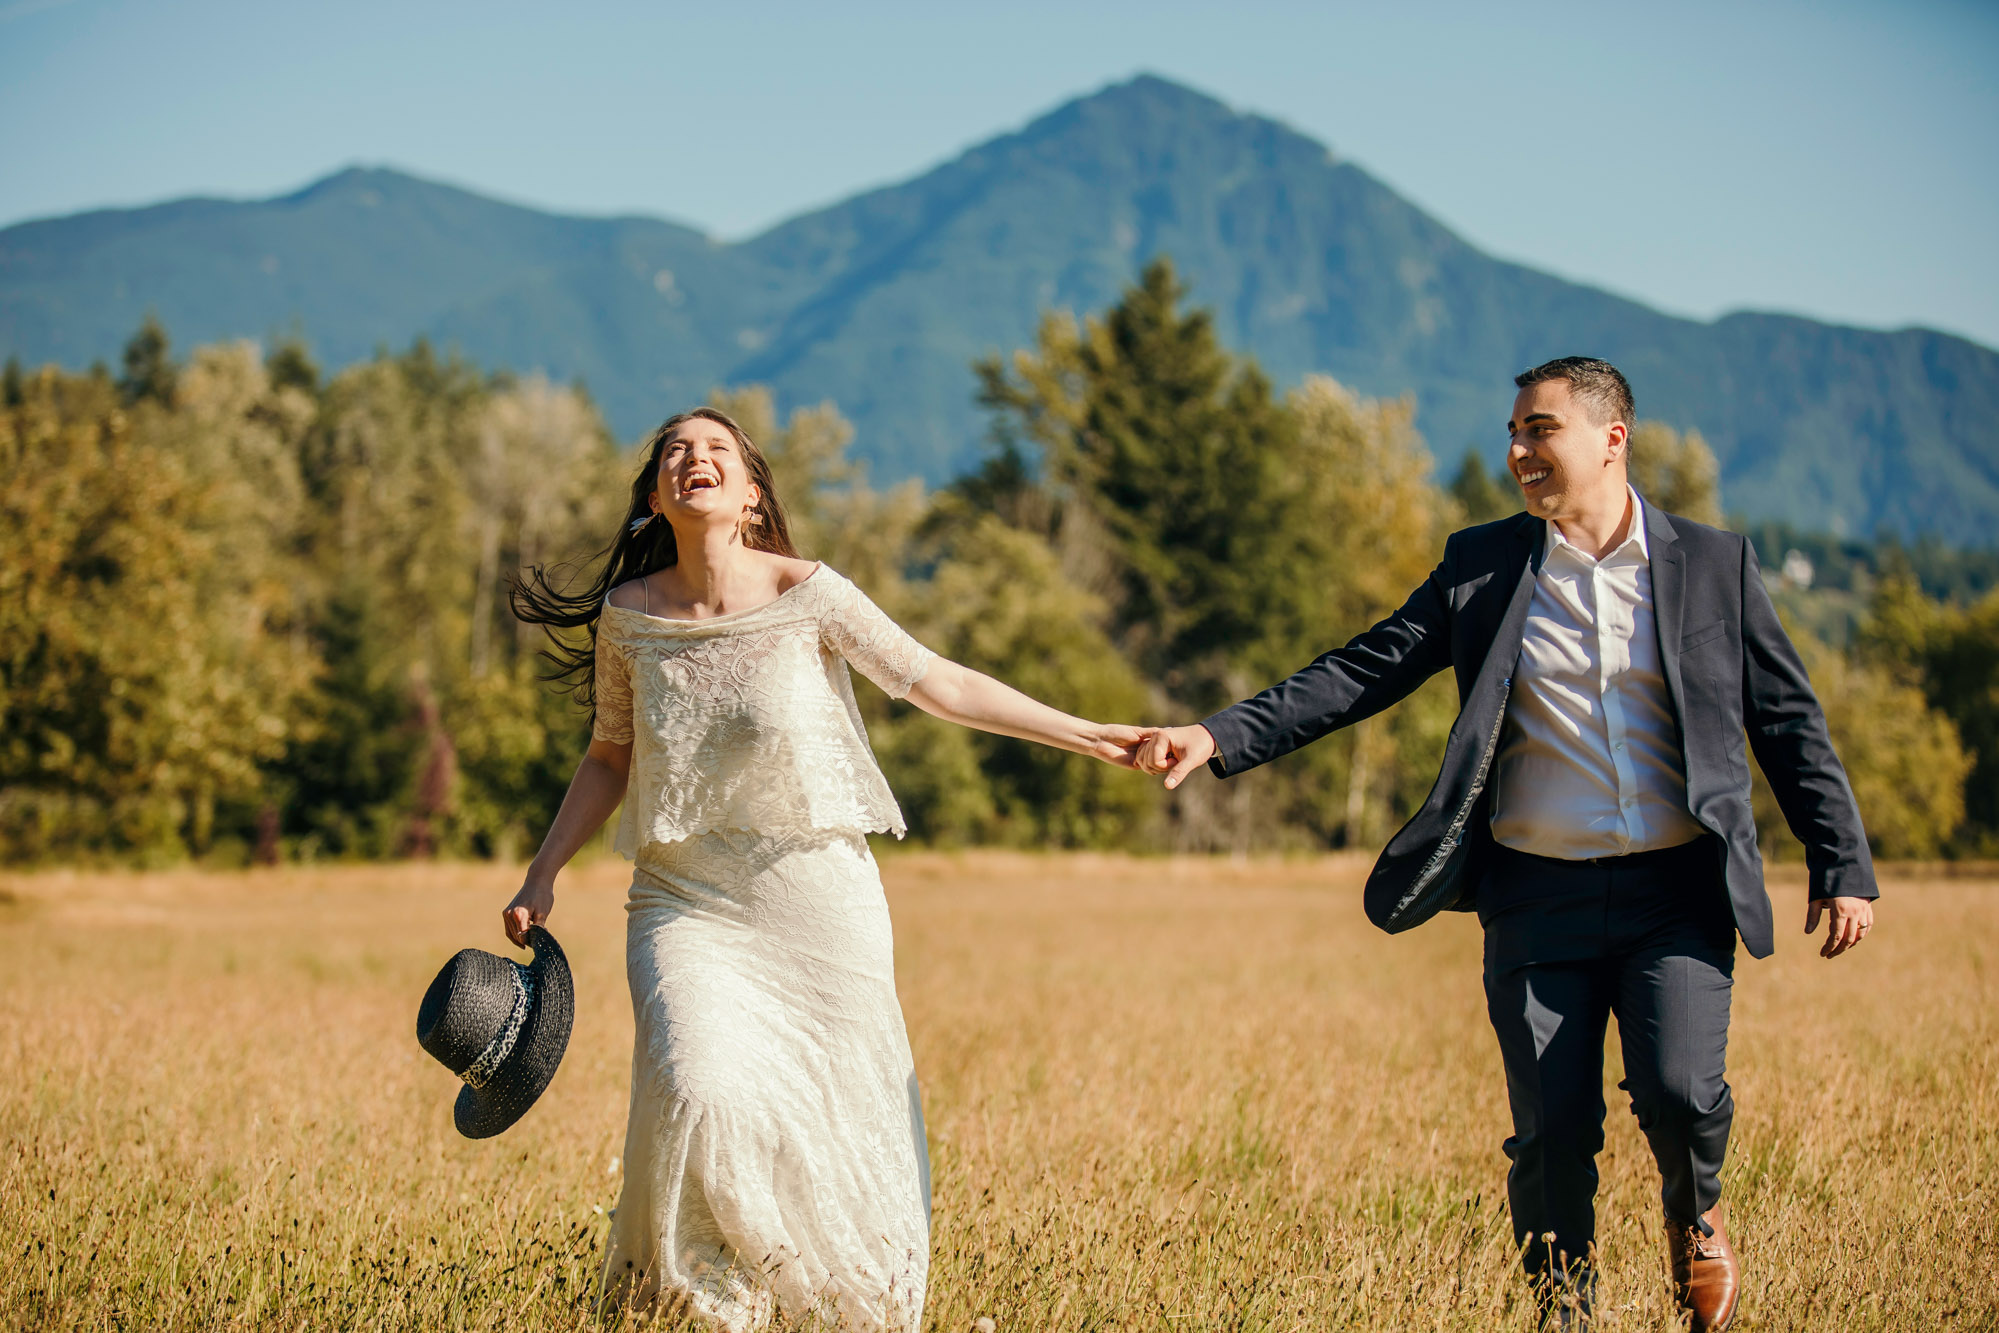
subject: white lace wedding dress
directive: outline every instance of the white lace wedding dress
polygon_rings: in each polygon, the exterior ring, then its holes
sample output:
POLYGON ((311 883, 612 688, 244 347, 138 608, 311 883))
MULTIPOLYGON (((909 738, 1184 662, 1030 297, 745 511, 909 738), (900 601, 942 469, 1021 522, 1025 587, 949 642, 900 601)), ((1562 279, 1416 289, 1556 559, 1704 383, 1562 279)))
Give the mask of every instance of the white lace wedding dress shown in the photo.
POLYGON ((627 965, 637 1027, 622 1195, 613 1219, 603 1285, 608 1300, 699 1311, 730 1331, 789 1326, 916 1330, 922 1309, 928 1261, 929 1169, 917 1081, 893 981, 891 923, 866 832, 905 832, 902 816, 873 758, 852 693, 848 662, 898 699, 922 677, 932 657, 839 573, 823 566, 768 605, 703 621, 671 621, 607 604, 598 628, 596 737, 634 746, 617 847, 637 862, 628 908, 627 965))

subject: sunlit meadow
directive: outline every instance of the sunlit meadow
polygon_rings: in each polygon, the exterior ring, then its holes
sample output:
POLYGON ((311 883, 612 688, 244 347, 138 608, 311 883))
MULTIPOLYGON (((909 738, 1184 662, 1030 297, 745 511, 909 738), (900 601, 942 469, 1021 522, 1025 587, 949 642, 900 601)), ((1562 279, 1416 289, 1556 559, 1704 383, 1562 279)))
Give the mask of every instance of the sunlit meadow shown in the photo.
MULTIPOLYGON (((935 1172, 934 1250, 926 1328, 961 1333, 986 1317, 1000 1330, 1528 1329, 1532 1312, 1514 1272, 1503 1205, 1504 1090, 1479 988, 1477 924, 1457 916, 1391 939, 1362 918, 1359 859, 1220 861, 885 852, 902 994, 924 1087, 935 1172)), ((458 946, 499 947, 498 910, 518 881, 504 867, 435 865, 144 874, 51 873, 0 877, 0 1129, 0 1323, 12 1328, 590 1328, 598 1253, 618 1188, 631 1026, 623 968, 622 863, 605 859, 569 875, 551 923, 578 974, 576 1034, 553 1088, 522 1123, 495 1141, 465 1142, 450 1127, 454 1080, 415 1046, 413 1016, 427 980, 458 946)), ((1999 1328, 1999 876, 1887 871, 1880 929, 1854 956, 1824 963, 1802 938, 1802 882, 1779 875, 1780 954, 1739 964, 1731 1066, 1739 1115, 1726 1184, 1731 1231, 1746 1268, 1740 1329, 1999 1328)), ((1602 1203, 1607 1305, 1625 1331, 1672 1327, 1654 1174, 1620 1093, 1613 1042, 1605 1076, 1612 1112, 1602 1203)))

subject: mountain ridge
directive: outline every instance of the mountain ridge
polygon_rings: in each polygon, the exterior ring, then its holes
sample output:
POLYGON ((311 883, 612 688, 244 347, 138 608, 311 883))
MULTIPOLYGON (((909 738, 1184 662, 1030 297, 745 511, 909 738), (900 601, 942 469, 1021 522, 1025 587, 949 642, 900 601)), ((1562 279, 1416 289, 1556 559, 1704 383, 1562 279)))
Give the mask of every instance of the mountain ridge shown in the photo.
POLYGON ((1547 357, 1585 350, 1617 362, 1634 381, 1642 414, 1701 429, 1717 452, 1730 508, 1822 529, 1921 532, 1984 544, 1999 527, 1999 353, 1934 329, 1867 330, 1751 310, 1699 322, 1481 252, 1367 172, 1297 131, 1152 75, 1070 101, 908 180, 871 189, 730 243, 665 218, 564 216, 377 167, 349 167, 270 201, 192 199, 22 223, 0 231, 0 353, 77 365, 112 355, 149 307, 181 344, 302 327, 321 358, 338 367, 422 333, 487 365, 584 378, 624 436, 723 383, 765 380, 790 404, 833 398, 859 428, 858 450, 883 478, 945 479, 976 460, 983 436, 968 361, 1027 344, 1044 309, 1101 310, 1155 253, 1169 253, 1229 345, 1256 356, 1281 384, 1319 370, 1370 396, 1414 395, 1430 446, 1447 466, 1470 444, 1497 452, 1512 372, 1547 357))

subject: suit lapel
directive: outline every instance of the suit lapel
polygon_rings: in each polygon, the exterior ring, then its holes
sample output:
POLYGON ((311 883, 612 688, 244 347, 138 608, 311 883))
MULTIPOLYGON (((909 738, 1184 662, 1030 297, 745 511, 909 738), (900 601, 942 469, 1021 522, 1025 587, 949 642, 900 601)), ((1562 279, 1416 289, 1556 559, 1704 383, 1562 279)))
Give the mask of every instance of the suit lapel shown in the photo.
POLYGON ((1503 571, 1513 576, 1511 594, 1499 619, 1493 625, 1482 661, 1481 680, 1495 672, 1510 676, 1518 657, 1533 591, 1546 550, 1546 522, 1524 514, 1512 536, 1503 571))
POLYGON ((1684 559, 1669 515, 1647 501, 1644 507, 1650 556, 1650 573, 1657 644, 1676 717, 1684 717, 1680 653, 1684 607, 1685 575, 1684 559))

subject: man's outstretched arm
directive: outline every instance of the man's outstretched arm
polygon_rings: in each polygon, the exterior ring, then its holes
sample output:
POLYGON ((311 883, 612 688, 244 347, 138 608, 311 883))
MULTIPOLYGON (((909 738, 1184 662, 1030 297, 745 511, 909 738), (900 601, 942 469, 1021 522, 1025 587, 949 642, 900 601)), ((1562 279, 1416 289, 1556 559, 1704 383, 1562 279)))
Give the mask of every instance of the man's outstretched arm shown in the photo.
POLYGON ((1833 958, 1859 942, 1873 928, 1873 901, 1878 895, 1871 856, 1849 780, 1829 738, 1824 716, 1804 667, 1767 594, 1753 549, 1744 541, 1743 582, 1744 719, 1749 742, 1791 831, 1805 845, 1809 875, 1806 933, 1814 933, 1823 914, 1830 912, 1822 956, 1833 958))
POLYGON ((1452 563, 1448 545, 1444 560, 1399 609, 1340 648, 1329 651, 1284 680, 1196 725, 1163 729, 1140 750, 1138 767, 1165 775, 1167 788, 1177 787, 1196 767, 1207 762, 1218 776, 1231 776, 1286 754, 1338 728, 1365 719, 1401 700, 1450 663, 1450 608, 1446 570, 1452 563))

